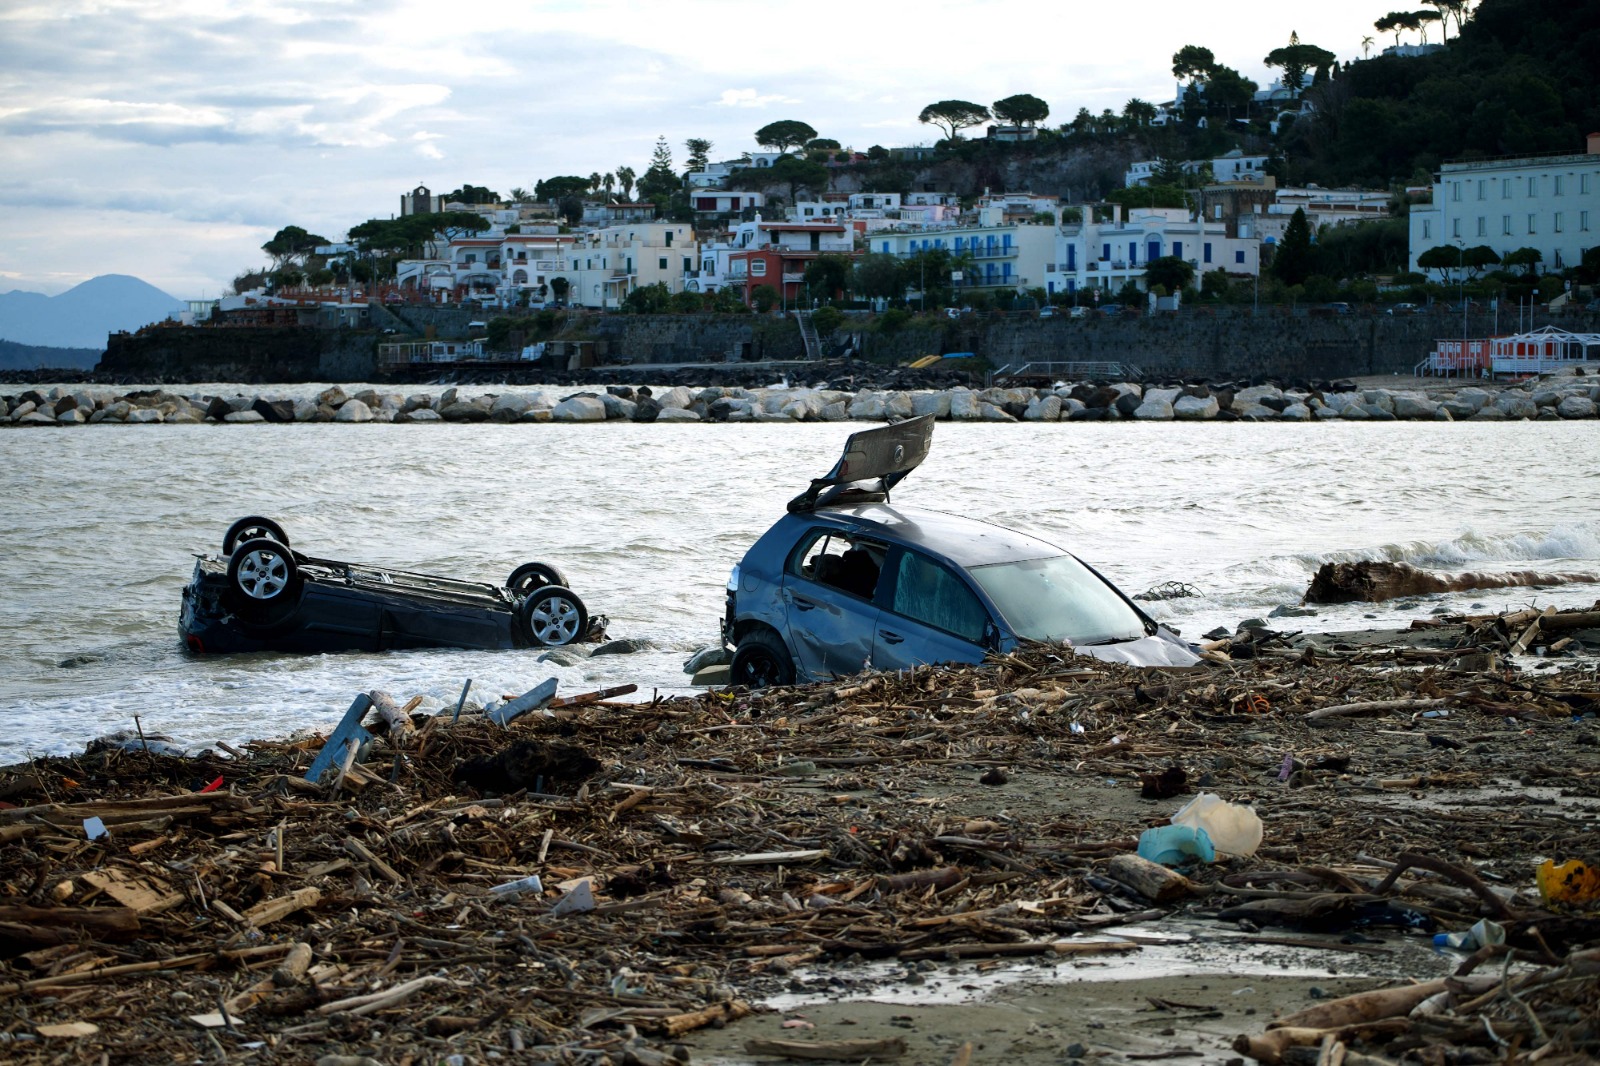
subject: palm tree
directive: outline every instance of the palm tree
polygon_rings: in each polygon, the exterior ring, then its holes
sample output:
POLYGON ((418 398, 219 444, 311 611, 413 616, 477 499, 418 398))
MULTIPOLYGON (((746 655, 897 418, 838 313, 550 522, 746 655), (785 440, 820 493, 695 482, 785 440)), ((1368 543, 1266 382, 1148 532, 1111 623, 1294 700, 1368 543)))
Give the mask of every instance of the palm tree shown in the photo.
POLYGON ((590 192, 598 192, 602 186, 602 175, 598 172, 592 172, 588 179, 590 192))
POLYGON ((616 183, 616 175, 611 172, 607 172, 602 177, 602 182, 607 201, 611 199, 614 187, 616 183))
POLYGON ((619 166, 615 172, 616 180, 620 186, 623 200, 631 200, 631 195, 636 176, 636 172, 629 166, 619 166))
POLYGON ((1369 57, 1371 48, 1374 43, 1373 37, 1369 36, 1362 37, 1361 45, 1363 49, 1363 55, 1364 59, 1369 57))

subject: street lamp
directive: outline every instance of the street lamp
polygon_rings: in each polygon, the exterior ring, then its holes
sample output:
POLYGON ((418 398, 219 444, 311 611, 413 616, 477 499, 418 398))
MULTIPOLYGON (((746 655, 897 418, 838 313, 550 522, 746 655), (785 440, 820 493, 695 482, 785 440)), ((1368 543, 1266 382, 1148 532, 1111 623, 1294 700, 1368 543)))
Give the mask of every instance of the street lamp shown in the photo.
POLYGON ((1468 331, 1467 307, 1464 297, 1464 242, 1457 239, 1458 251, 1458 300, 1461 306, 1463 322, 1463 339, 1462 358, 1464 363, 1467 355, 1468 331))

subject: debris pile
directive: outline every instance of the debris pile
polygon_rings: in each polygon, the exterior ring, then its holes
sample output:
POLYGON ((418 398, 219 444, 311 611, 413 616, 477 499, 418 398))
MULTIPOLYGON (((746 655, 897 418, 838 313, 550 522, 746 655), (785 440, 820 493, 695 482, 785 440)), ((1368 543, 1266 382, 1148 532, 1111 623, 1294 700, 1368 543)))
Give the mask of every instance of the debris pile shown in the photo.
MULTIPOLYGON (((1324 1045, 1431 1062, 1490 1049, 1499 1060, 1567 1062, 1596 1052, 1600 921, 1590 904, 1545 902, 1535 884, 1536 859, 1596 861, 1600 842, 1592 800, 1600 767, 1600 682, 1591 663, 1529 673, 1476 650, 1256 641, 1247 661, 1218 646, 1193 670, 1140 672, 1040 645, 972 667, 866 675, 837 684, 617 704, 610 694, 537 701, 502 725, 478 708, 429 718, 377 693, 357 701, 381 713, 324 737, 258 742, 185 760, 127 745, 0 770, 0 1038, 9 1061, 305 1061, 407 1063, 522 1055, 530 1061, 667 1064, 688 1060, 685 1035, 742 1018, 798 968, 848 960, 984 960, 1140 952, 1139 941, 1106 934, 1180 910, 1229 923, 1260 941, 1382 952, 1382 944, 1330 941, 1342 929, 1402 938, 1496 922, 1505 937, 1468 955, 1460 977, 1405 989, 1403 1009, 1291 1019, 1241 1039, 1240 1051, 1272 1063, 1324 1045), (1251 808, 1265 829, 1254 855, 1172 867, 1138 857, 1137 839, 1202 790, 1251 808)), ((1454 628, 1450 640, 1497 632, 1486 623, 1454 628)), ((796 1054, 767 1040, 751 1053, 796 1054)))

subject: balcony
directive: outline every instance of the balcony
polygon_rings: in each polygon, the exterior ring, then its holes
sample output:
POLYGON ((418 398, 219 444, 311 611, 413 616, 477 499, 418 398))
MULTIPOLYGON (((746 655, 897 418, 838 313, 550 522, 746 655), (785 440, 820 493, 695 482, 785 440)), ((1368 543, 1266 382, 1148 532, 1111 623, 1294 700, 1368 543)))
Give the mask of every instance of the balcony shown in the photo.
POLYGON ((804 282, 804 272, 786 272, 781 275, 782 282, 785 284, 799 284, 804 282))

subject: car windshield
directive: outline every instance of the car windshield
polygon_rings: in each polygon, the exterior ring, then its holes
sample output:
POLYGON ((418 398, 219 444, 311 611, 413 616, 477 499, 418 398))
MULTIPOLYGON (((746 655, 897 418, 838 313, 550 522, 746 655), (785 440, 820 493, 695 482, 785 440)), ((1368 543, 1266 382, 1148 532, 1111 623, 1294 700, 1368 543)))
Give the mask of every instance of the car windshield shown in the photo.
POLYGON ((970 571, 1019 638, 1047 641, 1069 640, 1080 645, 1136 640, 1146 634, 1145 623, 1138 613, 1109 586, 1071 555, 1051 557, 971 567, 970 571))

